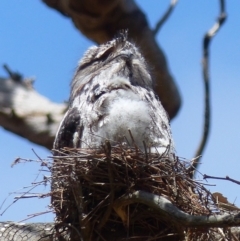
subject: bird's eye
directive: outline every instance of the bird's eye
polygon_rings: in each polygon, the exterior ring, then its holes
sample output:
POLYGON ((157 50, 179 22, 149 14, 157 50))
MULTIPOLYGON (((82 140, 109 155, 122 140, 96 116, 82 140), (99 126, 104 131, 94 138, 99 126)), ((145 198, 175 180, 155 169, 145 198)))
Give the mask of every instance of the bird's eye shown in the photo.
POLYGON ((91 66, 100 61, 103 62, 106 60, 113 51, 114 49, 114 47, 110 47, 108 48, 103 51, 99 51, 94 58, 92 58, 87 62, 83 64, 80 66, 79 67, 78 71, 80 71, 88 67, 89 66, 91 66))
POLYGON ((162 123, 162 128, 165 130, 167 130, 167 127, 165 123, 162 123))
POLYGON ((108 48, 103 51, 101 51, 96 55, 95 60, 96 62, 96 60, 99 61, 99 60, 102 61, 106 60, 113 51, 114 51, 114 47, 112 46, 108 48))

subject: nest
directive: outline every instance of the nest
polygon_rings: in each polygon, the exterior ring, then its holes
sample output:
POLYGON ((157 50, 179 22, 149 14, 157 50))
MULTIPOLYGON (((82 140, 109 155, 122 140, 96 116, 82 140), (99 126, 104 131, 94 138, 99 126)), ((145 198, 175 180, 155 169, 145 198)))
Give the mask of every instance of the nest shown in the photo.
POLYGON ((55 152, 54 160, 52 168, 52 204, 56 213, 58 232, 68 232, 72 240, 139 240, 182 240, 187 237, 187 240, 209 240, 209 230, 201 230, 186 227, 181 221, 158 209, 156 203, 157 197, 162 198, 184 212, 193 215, 211 215, 215 207, 214 199, 201 183, 193 181, 189 172, 190 161, 180 160, 177 156, 166 154, 161 155, 142 152, 137 147, 110 146, 108 141, 100 149, 74 149, 66 148, 55 152), (152 199, 156 200, 154 205, 152 199))

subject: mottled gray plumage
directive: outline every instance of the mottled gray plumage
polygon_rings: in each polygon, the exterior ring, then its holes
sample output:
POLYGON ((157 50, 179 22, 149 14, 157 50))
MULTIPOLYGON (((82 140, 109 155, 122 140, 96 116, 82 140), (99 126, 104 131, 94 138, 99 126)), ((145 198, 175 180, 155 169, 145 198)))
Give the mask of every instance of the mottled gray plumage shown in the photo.
POLYGON ((102 142, 106 139, 110 140, 113 144, 117 142, 125 143, 127 137, 130 143, 131 140, 128 129, 130 129, 136 144, 143 150, 143 140, 148 147, 152 147, 152 150, 157 150, 162 153, 169 149, 170 153, 174 151, 168 117, 159 100, 153 91, 153 86, 152 79, 145 61, 137 47, 126 39, 126 34, 120 34, 120 36, 109 42, 98 47, 92 47, 86 52, 77 69, 71 85, 70 107, 61 123, 55 141, 54 146, 55 150, 64 147, 73 147, 92 148, 100 146, 102 142))

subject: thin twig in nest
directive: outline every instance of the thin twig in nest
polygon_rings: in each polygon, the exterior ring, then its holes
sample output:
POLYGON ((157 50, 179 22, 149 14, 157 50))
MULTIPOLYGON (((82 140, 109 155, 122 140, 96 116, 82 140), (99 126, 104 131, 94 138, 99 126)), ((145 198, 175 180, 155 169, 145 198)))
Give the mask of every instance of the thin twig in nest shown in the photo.
POLYGON ((104 149, 106 156, 108 167, 108 172, 110 184, 110 191, 109 200, 109 204, 106 211, 103 216, 101 220, 99 225, 98 226, 98 230, 101 230, 102 228, 108 220, 110 216, 112 209, 115 193, 114 189, 114 185, 113 184, 114 180, 113 175, 111 161, 112 163, 111 152, 111 146, 109 141, 105 141, 104 149))

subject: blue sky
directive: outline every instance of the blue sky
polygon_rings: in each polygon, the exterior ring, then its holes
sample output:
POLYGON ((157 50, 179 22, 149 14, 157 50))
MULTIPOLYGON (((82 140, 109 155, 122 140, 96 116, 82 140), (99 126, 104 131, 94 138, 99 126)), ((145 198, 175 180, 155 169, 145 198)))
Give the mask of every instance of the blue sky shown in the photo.
MULTIPOLYGON (((76 30, 71 21, 47 7, 38 0, 0 0, 0 14, 1 18, 0 29, 0 66, 6 63, 14 70, 18 71, 26 77, 36 77, 35 88, 38 92, 52 100, 60 103, 69 98, 69 85, 76 65, 86 49, 93 44, 76 30)), ((183 101, 182 107, 178 115, 171 124, 177 155, 188 159, 192 158, 199 142, 202 131, 203 119, 203 87, 201 63, 202 53, 202 38, 205 33, 213 24, 216 19, 219 9, 218 0, 206 1, 198 0, 192 1, 180 0, 172 16, 157 36, 157 40, 166 54, 171 72, 180 90, 183 101)), ((201 173, 218 176, 224 176, 228 175, 240 181, 239 174, 240 159, 239 155, 240 131, 239 125, 240 121, 240 43, 239 16, 240 2, 236 0, 227 1, 227 10, 228 18, 225 24, 211 44, 210 64, 212 121, 210 136, 207 147, 202 158, 201 173)), ((33 163, 20 164, 11 169, 11 163, 18 157, 29 159, 37 159, 32 149, 43 159, 50 155, 49 151, 0 128, 0 205, 8 197, 2 208, 0 214, 13 200, 14 195, 7 195, 31 184, 35 179, 40 168, 39 164, 33 163)), ((28 214, 44 211, 49 203, 49 199, 25 199, 17 202, 8 209, 0 219, 18 221, 26 218, 28 214)), ((168 5, 169 0, 153 1, 138 0, 139 5, 147 15, 150 25, 153 27, 168 5)), ((206 187, 214 191, 222 192, 230 202, 234 202, 240 206, 240 187, 234 184, 223 181, 209 180, 208 183, 217 185, 206 187)), ((53 214, 36 217, 30 221, 53 221, 53 214)), ((41 186, 37 192, 47 192, 49 188, 41 186)), ((6 76, 4 70, 0 67, 0 76, 6 76)), ((42 173, 39 180, 47 173, 42 173)))

